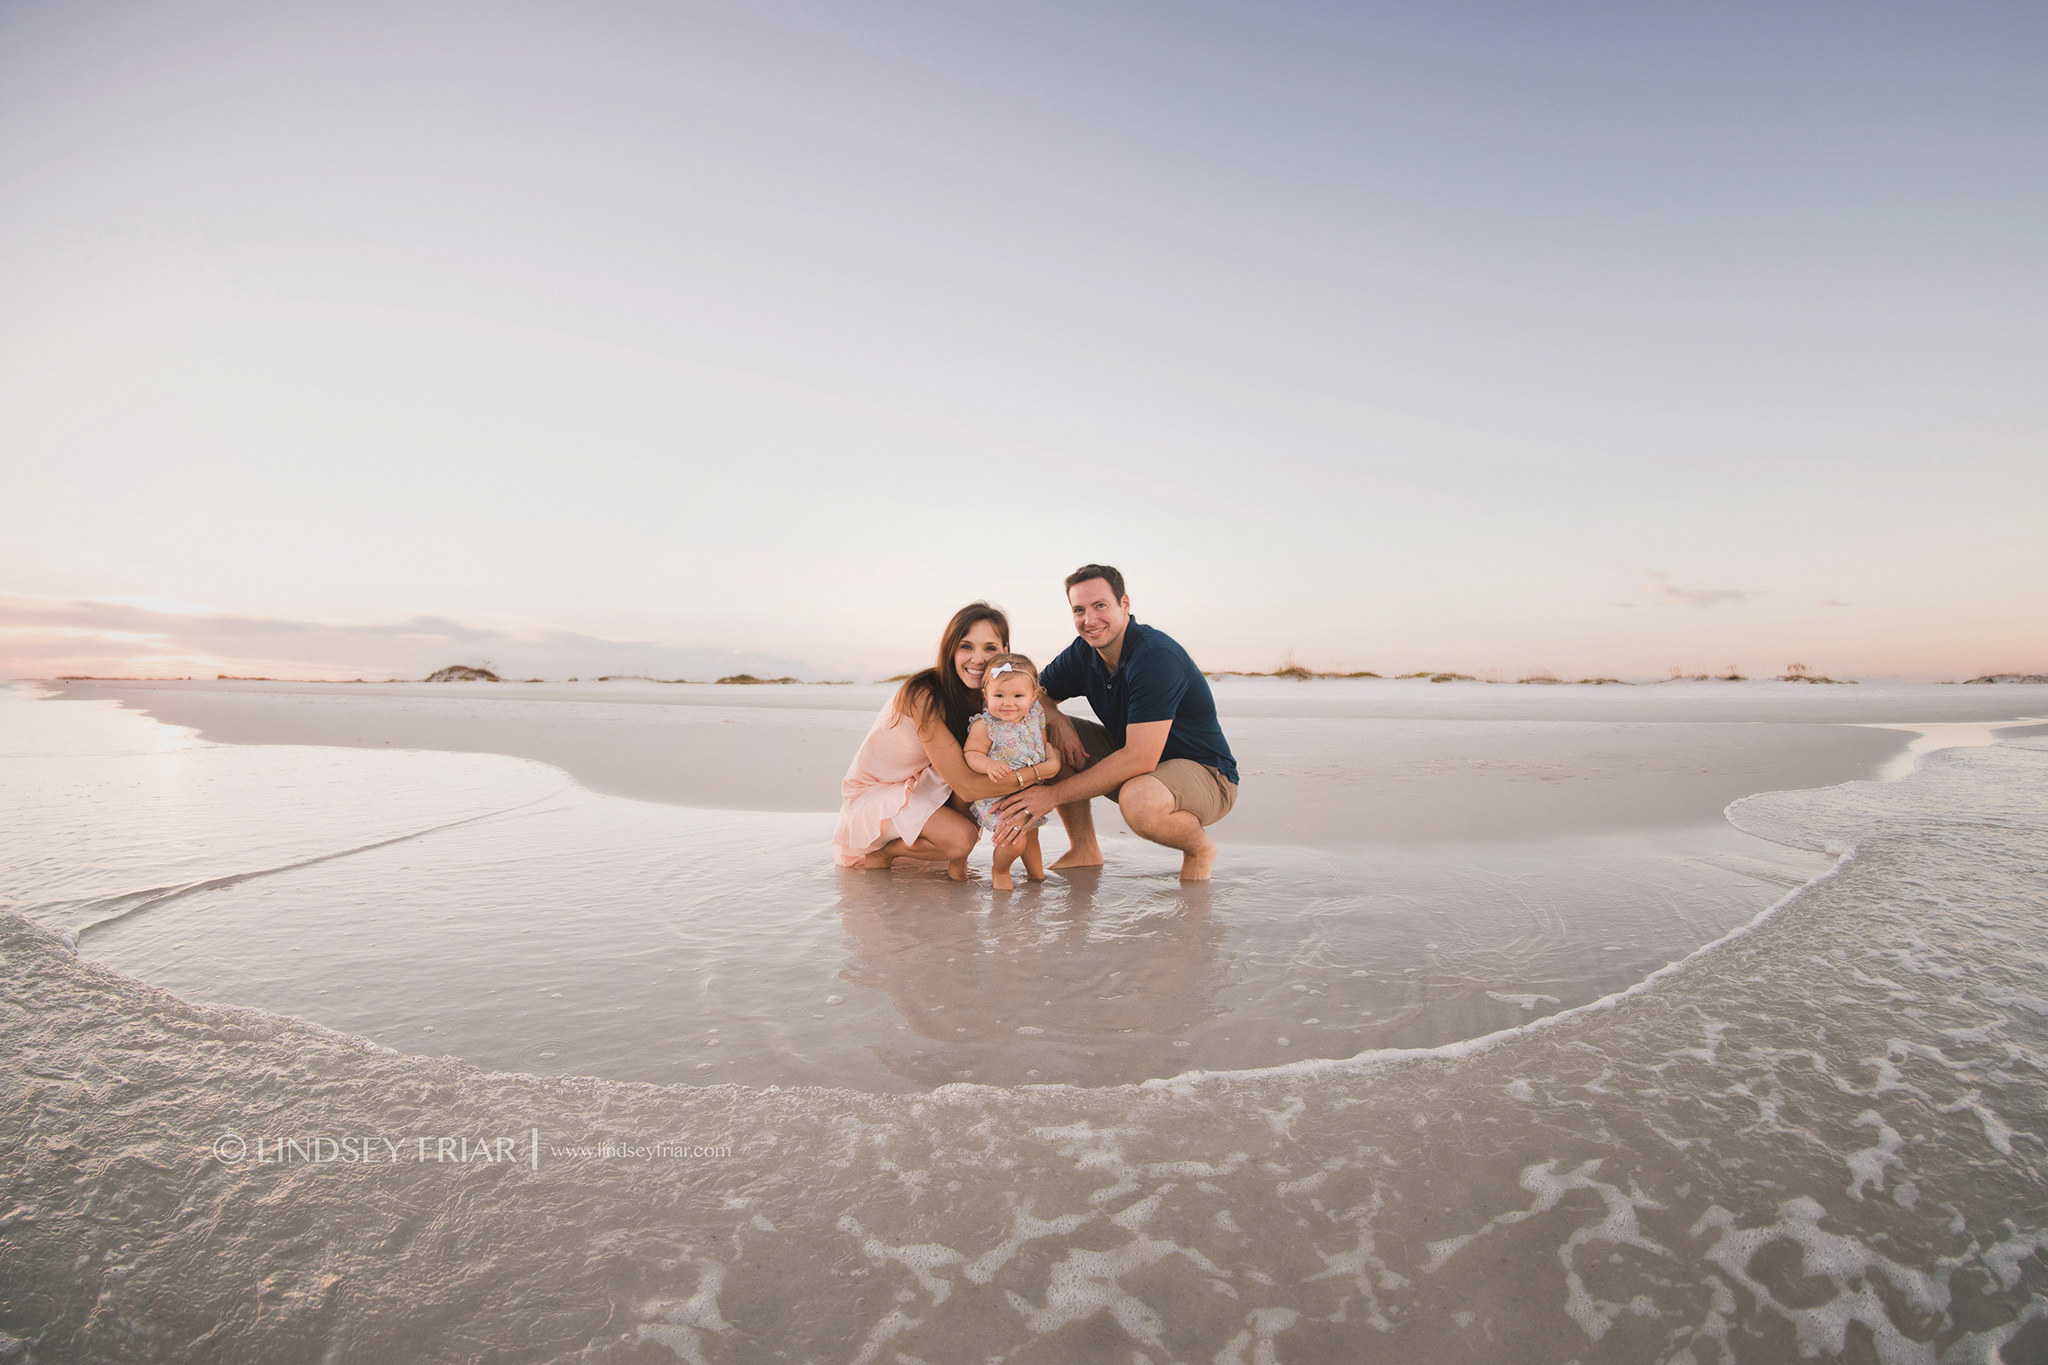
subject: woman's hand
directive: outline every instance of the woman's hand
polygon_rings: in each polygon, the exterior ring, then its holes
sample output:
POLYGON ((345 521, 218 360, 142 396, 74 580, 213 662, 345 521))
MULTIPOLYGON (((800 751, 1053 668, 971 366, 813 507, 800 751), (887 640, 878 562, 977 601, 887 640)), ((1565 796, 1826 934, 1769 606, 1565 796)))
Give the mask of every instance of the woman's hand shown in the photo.
POLYGON ((1019 841, 1025 832, 1053 810, 1057 804, 1048 787, 1036 785, 1003 800, 998 808, 1002 815, 1002 821, 993 838, 998 846, 1019 841))
POLYGON ((1002 820, 991 835, 992 841, 996 847, 1014 846, 1022 843, 1025 836, 1036 823, 1035 818, 1017 812, 1006 812, 1002 820))

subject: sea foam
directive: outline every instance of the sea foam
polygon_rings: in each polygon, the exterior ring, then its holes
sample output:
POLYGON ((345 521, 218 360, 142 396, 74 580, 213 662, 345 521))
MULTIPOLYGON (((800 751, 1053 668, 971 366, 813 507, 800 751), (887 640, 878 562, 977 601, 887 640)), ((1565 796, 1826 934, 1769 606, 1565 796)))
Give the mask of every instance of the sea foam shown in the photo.
POLYGON ((0 975, 11 1077, 0 1137, 19 1158, 7 1216, 11 1281, 34 1295, 32 1351, 90 1358, 495 1355, 623 1361, 654 1342, 683 1360, 1073 1358, 1355 1360, 1363 1354, 1709 1361, 1860 1351, 1882 1361, 2031 1359, 2045 1339, 2048 1020, 2037 1007, 2048 950, 2048 740, 1936 753, 1907 781, 1751 797, 1730 814, 1743 828, 1808 849, 1841 851, 1838 868, 1640 986, 1471 1043, 1101 1088, 948 1085, 925 1094, 639 1085, 480 1071, 456 1060, 401 1056, 289 1018, 188 1002, 79 958, 61 935, 13 914, 0 923, 0 975), (220 1141, 365 1133, 429 1154, 437 1138, 534 1133, 535 1161, 229 1161, 220 1141), (596 1133, 728 1156, 629 1160, 575 1153, 596 1133))

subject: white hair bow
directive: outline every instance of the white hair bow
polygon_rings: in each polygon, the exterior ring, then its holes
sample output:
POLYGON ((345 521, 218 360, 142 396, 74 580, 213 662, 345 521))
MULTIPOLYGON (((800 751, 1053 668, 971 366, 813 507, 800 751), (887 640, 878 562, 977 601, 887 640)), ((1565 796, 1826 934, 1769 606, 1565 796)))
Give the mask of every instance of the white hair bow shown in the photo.
POLYGON ((996 665, 990 672, 990 676, 999 676, 1004 673, 1017 671, 1014 665, 1007 662, 996 665))

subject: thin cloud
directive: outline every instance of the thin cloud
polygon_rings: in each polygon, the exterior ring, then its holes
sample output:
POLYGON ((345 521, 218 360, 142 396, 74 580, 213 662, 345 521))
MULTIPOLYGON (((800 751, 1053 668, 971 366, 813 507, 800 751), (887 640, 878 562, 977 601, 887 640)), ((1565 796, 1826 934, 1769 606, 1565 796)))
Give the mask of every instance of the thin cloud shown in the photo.
POLYGON ((1649 581, 1642 589, 1643 594, 1657 604, 1707 608, 1723 602, 1742 602, 1757 594, 1749 591, 1730 589, 1680 588, 1670 583, 1668 573, 1661 571, 1649 571, 1649 581))
POLYGON ((608 639, 540 624, 493 626, 428 615, 378 622, 336 622, 212 613, 169 612, 122 602, 0 594, 0 677, 48 677, 66 673, 153 676, 221 673, 273 676, 418 676, 448 663, 489 661, 506 676, 631 674, 702 679, 743 671, 772 676, 820 676, 801 660, 648 641, 608 639))
POLYGON ((1833 599, 1827 599, 1818 604, 1823 608, 1845 608, 1851 605, 1849 602, 1833 599))

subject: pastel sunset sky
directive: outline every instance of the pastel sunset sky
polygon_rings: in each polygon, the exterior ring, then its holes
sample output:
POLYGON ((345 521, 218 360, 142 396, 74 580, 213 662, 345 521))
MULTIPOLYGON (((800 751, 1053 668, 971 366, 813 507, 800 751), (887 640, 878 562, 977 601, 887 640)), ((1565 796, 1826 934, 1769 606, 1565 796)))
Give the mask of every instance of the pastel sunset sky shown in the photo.
POLYGON ((2048 668, 2048 79, 2048 9, 2036 4, 909 4, 12 2, 0 21, 0 674, 385 676, 486 659, 520 676, 760 671, 868 679, 921 665, 954 607, 987 596, 1012 610, 1020 649, 1046 655, 1071 640, 1059 579, 1091 558, 1123 568, 1138 617, 1174 633, 1207 668, 1490 669, 1645 678, 1678 667, 1931 679, 2048 668))

